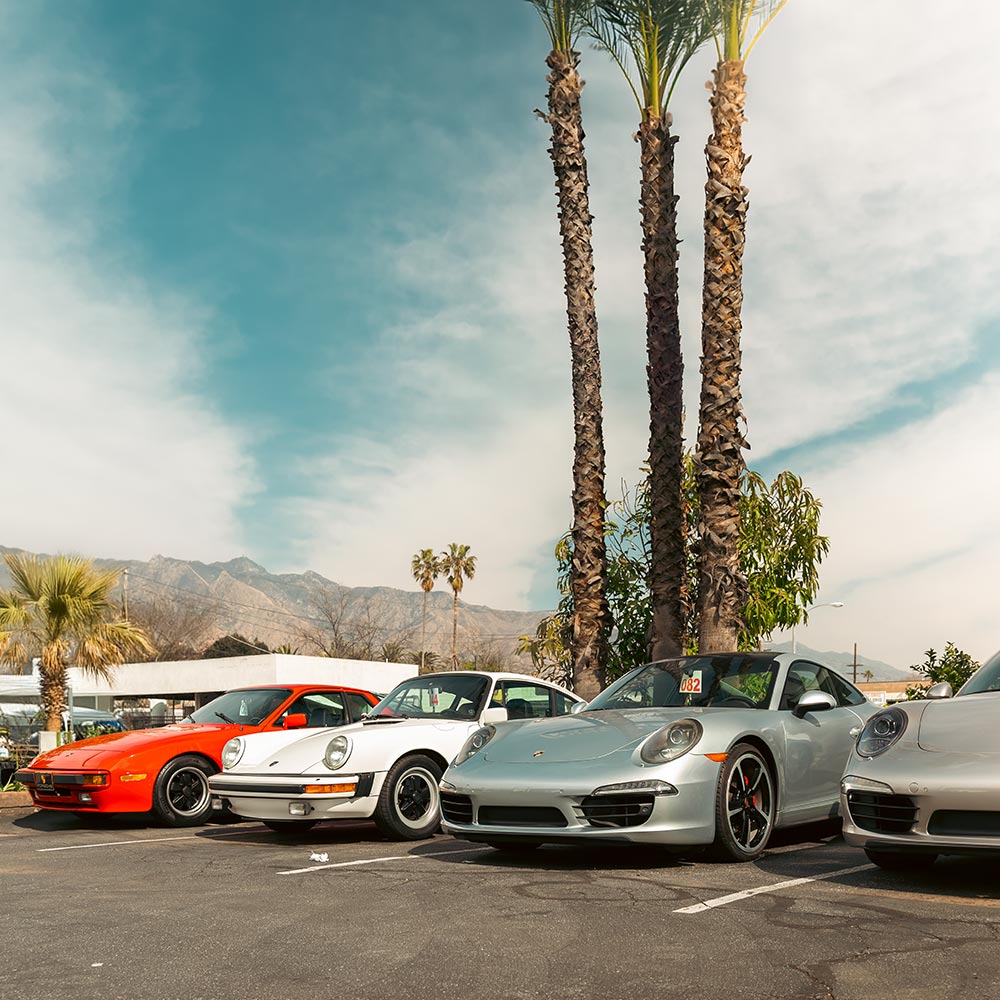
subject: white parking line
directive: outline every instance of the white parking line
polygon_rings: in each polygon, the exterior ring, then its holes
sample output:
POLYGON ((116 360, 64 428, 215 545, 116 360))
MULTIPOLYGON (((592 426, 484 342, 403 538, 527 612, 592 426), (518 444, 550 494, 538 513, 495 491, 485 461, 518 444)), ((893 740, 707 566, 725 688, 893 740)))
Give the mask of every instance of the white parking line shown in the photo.
POLYGON ((36 852, 41 853, 117 846, 198 839, 214 839, 218 837, 229 837, 249 834, 257 831, 249 830, 242 830, 233 832, 215 833, 209 838, 199 834, 160 838, 138 839, 133 839, 114 842, 102 842, 98 843, 36 849, 36 852))
POLYGON ((326 864, 278 872, 279 875, 301 874, 330 869, 410 859, 418 859, 445 856, 460 855, 472 853, 483 853, 484 848, 464 850, 454 850, 424 854, 411 854, 399 856, 392 856, 326 864))
POLYGON ((773 892, 807 883, 826 880, 840 876, 852 874, 874 868, 873 864, 866 864, 814 876, 797 878, 766 886, 759 887, 738 892, 719 897, 693 905, 677 909, 672 912, 683 914, 693 914, 698 913, 757 895, 773 892))

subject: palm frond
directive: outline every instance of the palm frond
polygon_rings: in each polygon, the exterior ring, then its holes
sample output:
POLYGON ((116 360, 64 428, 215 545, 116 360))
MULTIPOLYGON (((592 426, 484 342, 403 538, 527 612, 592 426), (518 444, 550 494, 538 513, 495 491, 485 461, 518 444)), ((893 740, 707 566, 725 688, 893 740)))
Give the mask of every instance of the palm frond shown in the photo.
POLYGON ((745 61, 754 46, 776 15, 786 4, 788 0, 704 0, 706 14, 712 26, 712 32, 716 39, 721 59, 728 61, 745 61))
POLYGON ((528 0, 538 13, 546 28, 553 49, 567 53, 573 50, 578 39, 592 4, 592 0, 528 0))
POLYGON ((608 52, 623 71, 645 117, 665 115, 677 79, 691 57, 712 34, 714 22, 708 15, 707 0, 595 0, 592 14, 587 18, 585 28, 598 46, 608 52))

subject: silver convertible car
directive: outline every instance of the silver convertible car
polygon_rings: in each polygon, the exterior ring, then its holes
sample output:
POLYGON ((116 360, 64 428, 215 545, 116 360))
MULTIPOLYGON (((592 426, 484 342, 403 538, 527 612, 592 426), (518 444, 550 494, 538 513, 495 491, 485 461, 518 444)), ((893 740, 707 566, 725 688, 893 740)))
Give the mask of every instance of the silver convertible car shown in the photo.
POLYGON ((444 826, 453 836, 511 850, 531 849, 545 842, 589 843, 611 841, 682 846, 712 845, 720 858, 745 862, 763 853, 773 829, 834 817, 838 814, 840 778, 855 739, 874 708, 856 688, 823 665, 786 653, 731 653, 670 659, 637 667, 571 716, 480 727, 469 738, 440 782, 444 826))
POLYGON ((842 784, 844 836, 848 843, 864 848, 870 860, 886 869, 914 869, 932 864, 939 854, 971 854, 1000 851, 1000 665, 1000 652, 980 668, 952 699, 950 684, 938 684, 928 690, 926 700, 903 703, 881 711, 868 721, 848 762, 842 784))

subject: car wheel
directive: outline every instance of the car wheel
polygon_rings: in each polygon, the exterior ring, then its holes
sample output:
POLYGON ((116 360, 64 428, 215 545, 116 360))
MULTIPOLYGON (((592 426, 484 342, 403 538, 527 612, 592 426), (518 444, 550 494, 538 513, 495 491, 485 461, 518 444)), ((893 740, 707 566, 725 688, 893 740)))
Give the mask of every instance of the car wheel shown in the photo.
POLYGON ((716 835, 712 850, 716 858, 723 861, 740 862, 754 860, 763 853, 773 829, 776 803, 774 782, 768 765, 761 752, 751 744, 741 743, 732 748, 721 770, 716 793, 716 835))
POLYGON ((389 772, 382 787, 374 815, 374 821, 384 835, 396 840, 420 840, 430 836, 439 828, 441 815, 438 785, 443 771, 436 762, 424 755, 413 755, 398 761, 389 772))
POLYGON ((199 825, 209 819, 212 811, 211 796, 208 785, 208 777, 217 772, 217 768, 203 758, 193 755, 184 755, 168 762, 159 773, 154 786, 153 797, 154 812, 169 825, 179 827, 199 825))
POLYGON ((933 853, 897 851, 865 848, 865 852, 869 860, 884 870, 898 872, 914 872, 923 870, 932 866, 937 858, 937 854, 933 853))
POLYGON ((499 852, 509 854, 525 854, 535 850, 542 846, 541 842, 537 841, 522 841, 518 842, 487 842, 488 846, 499 852))

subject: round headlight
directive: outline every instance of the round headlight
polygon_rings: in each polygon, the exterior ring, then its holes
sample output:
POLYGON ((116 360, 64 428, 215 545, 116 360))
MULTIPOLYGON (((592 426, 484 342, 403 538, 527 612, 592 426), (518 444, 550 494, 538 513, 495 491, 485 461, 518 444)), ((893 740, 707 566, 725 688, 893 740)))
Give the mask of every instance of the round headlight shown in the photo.
POLYGON ((889 708, 869 718, 858 737, 856 748, 858 755, 868 758, 877 756, 889 749, 901 736, 905 730, 907 722, 907 714, 898 708, 889 708))
POLYGON ((351 750, 351 742, 346 736, 338 735, 333 738, 328 744, 324 756, 324 762, 329 769, 335 770, 342 766, 349 757, 351 750))
POLYGON ((646 764, 660 764, 675 760, 693 748, 699 741, 703 733, 702 725, 696 719, 681 719, 667 725, 650 736, 643 745, 640 751, 640 757, 646 764))
POLYGON ((245 744, 242 738, 236 737, 229 740, 225 745, 222 751, 221 758, 222 764, 224 769, 229 769, 235 766, 239 761, 243 754, 245 748, 245 744))
POLYGON ((485 747, 497 732, 494 725, 487 725, 476 730, 467 740, 460 750, 453 762, 454 766, 458 766, 485 747))

